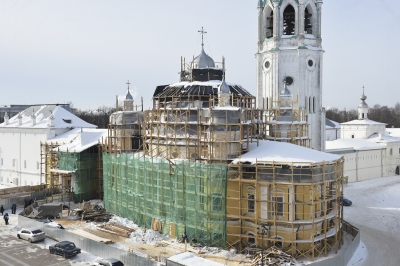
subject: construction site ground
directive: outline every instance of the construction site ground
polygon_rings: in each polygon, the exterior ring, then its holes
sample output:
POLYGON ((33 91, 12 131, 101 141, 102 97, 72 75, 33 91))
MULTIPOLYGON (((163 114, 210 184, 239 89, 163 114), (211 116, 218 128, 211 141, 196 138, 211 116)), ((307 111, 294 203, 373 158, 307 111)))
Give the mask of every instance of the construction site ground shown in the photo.
MULTIPOLYGON (((54 222, 60 224, 68 230, 81 235, 83 231, 100 238, 98 241, 106 242, 110 245, 114 246, 147 258, 152 258, 157 261, 161 261, 166 258, 187 251, 195 253, 196 255, 225 265, 234 266, 251 266, 251 258, 241 254, 237 254, 233 252, 211 247, 191 247, 190 244, 185 245, 177 240, 161 234, 159 232, 148 229, 140 228, 132 222, 120 217, 114 216, 107 222, 92 222, 83 220, 73 216, 66 216, 69 211, 63 210, 63 218, 57 219, 54 222), (113 233, 101 231, 104 225, 119 224, 122 228, 127 227, 134 229, 134 232, 127 237, 113 233)), ((71 209, 77 205, 72 204, 71 209)))

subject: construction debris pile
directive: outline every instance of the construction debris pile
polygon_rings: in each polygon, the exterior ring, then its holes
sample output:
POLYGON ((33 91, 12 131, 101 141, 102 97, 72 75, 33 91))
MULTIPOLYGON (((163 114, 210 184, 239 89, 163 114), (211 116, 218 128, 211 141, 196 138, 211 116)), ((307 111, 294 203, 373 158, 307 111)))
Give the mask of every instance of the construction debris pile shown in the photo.
POLYGON ((97 204, 90 202, 84 202, 80 204, 79 204, 78 208, 72 210, 70 214, 70 216, 75 216, 79 219, 86 221, 103 222, 108 222, 111 218, 113 215, 105 209, 103 204, 101 203, 97 204))
POLYGON ((269 265, 270 266, 287 266, 296 265, 297 261, 290 255, 280 250, 274 246, 272 246, 263 252, 264 254, 260 251, 256 253, 253 257, 251 261, 251 266, 269 265))
POLYGON ((132 233, 135 232, 135 229, 130 228, 120 224, 113 222, 112 222, 108 224, 99 225, 97 229, 97 230, 124 237, 129 238, 132 233))

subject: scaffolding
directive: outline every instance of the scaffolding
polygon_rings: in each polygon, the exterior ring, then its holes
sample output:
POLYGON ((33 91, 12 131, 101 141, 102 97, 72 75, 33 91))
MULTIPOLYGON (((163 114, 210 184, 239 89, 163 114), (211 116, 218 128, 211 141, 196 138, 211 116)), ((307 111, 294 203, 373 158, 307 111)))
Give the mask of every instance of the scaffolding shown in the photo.
POLYGON ((330 250, 337 252, 343 243, 343 231, 341 226, 343 222, 343 207, 340 203, 340 198, 343 194, 343 158, 333 162, 309 163, 257 161, 253 164, 246 163, 230 164, 228 175, 227 202, 227 247, 234 247, 241 251, 250 251, 255 248, 268 247, 273 245, 298 258, 304 257, 313 259, 321 255, 326 256, 330 250))
POLYGON ((293 144, 309 148, 311 139, 310 138, 308 118, 307 111, 303 108, 299 108, 298 101, 298 95, 296 98, 292 95, 279 95, 277 100, 272 102, 272 108, 263 112, 263 120, 266 125, 265 130, 266 133, 265 138, 269 140, 292 143, 293 144))
POLYGON ((104 153, 104 200, 107 210, 133 221, 139 225, 148 228, 152 228, 156 226, 159 231, 170 236, 179 238, 184 232, 189 237, 207 245, 224 247, 226 238, 226 201, 227 165, 215 164, 207 164, 182 160, 169 161, 161 158, 140 157, 136 154, 122 154, 104 153))
MULTIPOLYGON (((135 132, 127 130, 134 127, 111 118, 108 138, 103 147, 104 200, 106 208, 147 228, 154 228, 173 237, 180 237, 185 231, 190 238, 195 238, 203 244, 229 248, 233 247, 242 252, 258 251, 262 247, 274 245, 297 257, 315 258, 320 255, 326 255, 329 250, 338 250, 343 243, 342 225, 343 221, 343 210, 339 200, 343 192, 343 160, 316 163, 276 162, 258 161, 254 164, 246 163, 231 164, 234 160, 249 152, 250 147, 262 140, 286 142, 310 148, 309 126, 307 111, 298 105, 298 100, 286 89, 267 110, 255 108, 255 97, 239 93, 240 87, 229 87, 237 92, 223 95, 212 81, 204 84, 161 86, 157 88, 153 98, 153 109, 144 112, 142 123, 135 119, 135 132), (133 138, 139 138, 143 141, 133 149, 133 138)), ((192 79, 190 75, 182 72, 185 78, 192 79)))
POLYGON ((100 144, 87 149, 79 153, 73 152, 61 152, 57 149, 64 143, 50 142, 41 142, 41 175, 45 182, 45 183, 51 194, 73 194, 74 200, 78 202, 95 198, 102 198, 102 174, 102 154, 99 152, 102 147, 100 144))

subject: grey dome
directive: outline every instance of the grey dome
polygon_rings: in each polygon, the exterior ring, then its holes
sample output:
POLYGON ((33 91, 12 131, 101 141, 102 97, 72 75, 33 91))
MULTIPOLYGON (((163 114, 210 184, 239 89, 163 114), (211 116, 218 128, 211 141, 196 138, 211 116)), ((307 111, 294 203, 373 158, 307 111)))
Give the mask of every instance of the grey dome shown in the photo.
POLYGON ((219 87, 219 92, 224 93, 230 93, 230 88, 225 81, 226 80, 223 80, 219 87))
POLYGON ((193 63, 193 68, 214 68, 215 66, 214 60, 209 56, 205 53, 203 46, 200 55, 195 58, 192 63, 193 63))
POLYGON ((367 98, 367 96, 363 93, 360 98, 362 101, 359 105, 358 108, 369 108, 369 107, 365 101, 367 98))
POLYGON ((128 88, 128 92, 126 96, 126 100, 133 100, 133 98, 131 94, 130 93, 129 89, 128 88))

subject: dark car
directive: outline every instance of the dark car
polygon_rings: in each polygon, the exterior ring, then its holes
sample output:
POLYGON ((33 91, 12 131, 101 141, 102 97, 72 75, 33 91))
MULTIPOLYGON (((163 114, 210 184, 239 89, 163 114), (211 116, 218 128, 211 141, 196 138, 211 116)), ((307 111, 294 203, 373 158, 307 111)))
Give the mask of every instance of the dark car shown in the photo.
POLYGON ((64 256, 64 258, 66 258, 74 256, 80 253, 81 253, 81 249, 76 247, 74 243, 69 241, 63 241, 51 246, 49 246, 49 250, 51 254, 56 254, 64 256))
POLYGON ((350 206, 352 205, 352 201, 342 196, 341 195, 340 200, 341 204, 343 204, 343 206, 350 206))
POLYGON ((106 266, 124 266, 124 264, 120 261, 114 258, 110 258, 106 259, 103 259, 99 261, 98 262, 99 265, 106 266))

